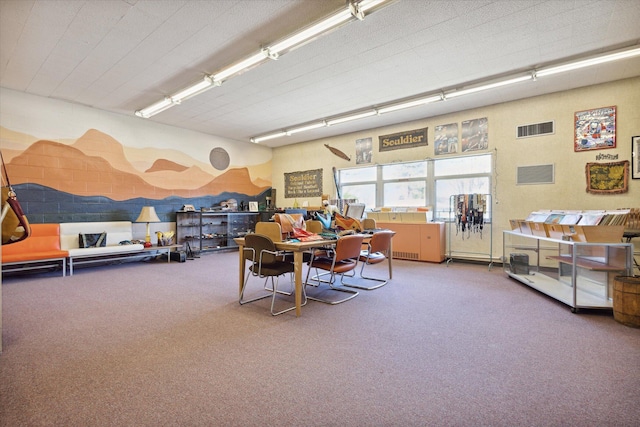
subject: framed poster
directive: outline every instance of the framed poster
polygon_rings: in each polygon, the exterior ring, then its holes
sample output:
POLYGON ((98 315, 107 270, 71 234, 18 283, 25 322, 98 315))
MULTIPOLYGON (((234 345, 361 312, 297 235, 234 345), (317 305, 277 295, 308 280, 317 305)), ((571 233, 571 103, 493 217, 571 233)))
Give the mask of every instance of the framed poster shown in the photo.
POLYGON ((449 124, 435 126, 434 135, 434 151, 435 155, 449 154, 458 152, 458 123, 451 123, 449 124))
POLYGON ((311 170, 294 172, 284 174, 285 179, 284 183, 285 187, 285 198, 312 197, 318 197, 322 195, 323 171, 322 169, 311 170))
POLYGON ((603 163, 587 163, 585 171, 587 180, 587 192, 594 194, 616 194, 628 192, 629 161, 619 161, 621 162, 603 163))
POLYGON ((575 131, 574 144, 574 152, 602 149, 616 148, 616 106, 610 106, 595 109, 576 112, 574 118, 575 131))
POLYGON ((371 163, 372 159, 372 139, 370 136, 369 138, 357 139, 356 142, 356 164, 367 164, 371 163))
POLYGON ((638 136, 633 136, 631 145, 632 149, 632 154, 631 158, 632 166, 632 179, 640 179, 640 135, 638 136))
POLYGON ((256 201, 249 201, 249 211, 252 212, 258 212, 259 210, 258 202, 256 201))
POLYGON ((461 146, 462 152, 466 152, 484 150, 488 148, 488 118, 480 118, 478 119, 469 120, 461 122, 461 146))

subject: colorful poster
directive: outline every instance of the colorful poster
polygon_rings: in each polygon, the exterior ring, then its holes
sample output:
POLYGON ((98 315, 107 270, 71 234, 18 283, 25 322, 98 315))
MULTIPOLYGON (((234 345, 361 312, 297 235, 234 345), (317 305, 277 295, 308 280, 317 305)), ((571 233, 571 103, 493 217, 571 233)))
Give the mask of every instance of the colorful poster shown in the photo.
POLYGON ((616 148, 616 106, 609 106, 590 110, 575 112, 575 129, 574 150, 575 152, 601 149, 616 148))

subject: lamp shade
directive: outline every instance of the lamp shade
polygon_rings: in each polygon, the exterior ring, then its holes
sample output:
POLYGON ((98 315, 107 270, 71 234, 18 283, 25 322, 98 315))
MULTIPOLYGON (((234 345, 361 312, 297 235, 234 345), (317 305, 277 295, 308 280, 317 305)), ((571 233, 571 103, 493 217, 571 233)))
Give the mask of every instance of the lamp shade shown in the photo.
POLYGON ((160 222, 160 220, 155 211, 155 208, 151 206, 143 206, 138 218, 137 217, 136 222, 147 222, 145 223, 154 222, 160 222))

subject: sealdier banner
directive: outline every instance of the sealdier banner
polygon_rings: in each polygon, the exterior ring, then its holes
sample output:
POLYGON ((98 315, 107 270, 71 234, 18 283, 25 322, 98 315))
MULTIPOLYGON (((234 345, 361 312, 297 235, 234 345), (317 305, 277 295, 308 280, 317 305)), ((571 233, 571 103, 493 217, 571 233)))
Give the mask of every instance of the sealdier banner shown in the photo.
POLYGON ((285 198, 306 197, 316 197, 322 195, 322 169, 318 169, 314 170, 310 170, 288 173, 284 173, 285 179, 285 198))
POLYGON ((427 132, 428 128, 424 128, 387 135, 379 136, 379 152, 410 148, 421 146, 428 146, 427 137, 427 132))

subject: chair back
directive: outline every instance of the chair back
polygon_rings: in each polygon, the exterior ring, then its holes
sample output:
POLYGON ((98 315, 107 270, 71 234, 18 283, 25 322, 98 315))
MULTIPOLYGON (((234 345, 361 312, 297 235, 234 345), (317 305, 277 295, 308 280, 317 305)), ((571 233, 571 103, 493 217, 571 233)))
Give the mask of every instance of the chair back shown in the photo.
POLYGON ((320 234, 323 230, 323 225, 321 221, 317 220, 308 220, 310 221, 306 221, 306 230, 312 233, 320 234))
POLYGON ((255 264, 261 263, 262 265, 275 263, 281 261, 275 254, 276 249, 272 239, 265 235, 254 233, 250 233, 245 236, 245 259, 250 260, 255 264), (263 252, 261 251, 268 251, 273 253, 263 252))
MULTIPOLYGON (((361 250, 364 237, 361 235, 348 235, 339 238, 336 244, 335 253, 335 261, 338 262, 351 259, 357 260, 360 255, 361 250)), ((355 262, 354 265, 355 268, 355 262)))
POLYGON ((268 221, 261 221, 256 223, 255 229, 255 233, 263 235, 270 237, 273 242, 278 242, 282 241, 282 230, 280 224, 276 222, 268 221))
POLYGON ((375 253, 379 252, 387 256, 390 248, 392 236, 396 235, 394 231, 380 231, 373 234, 370 241, 369 246, 369 253, 375 253))

